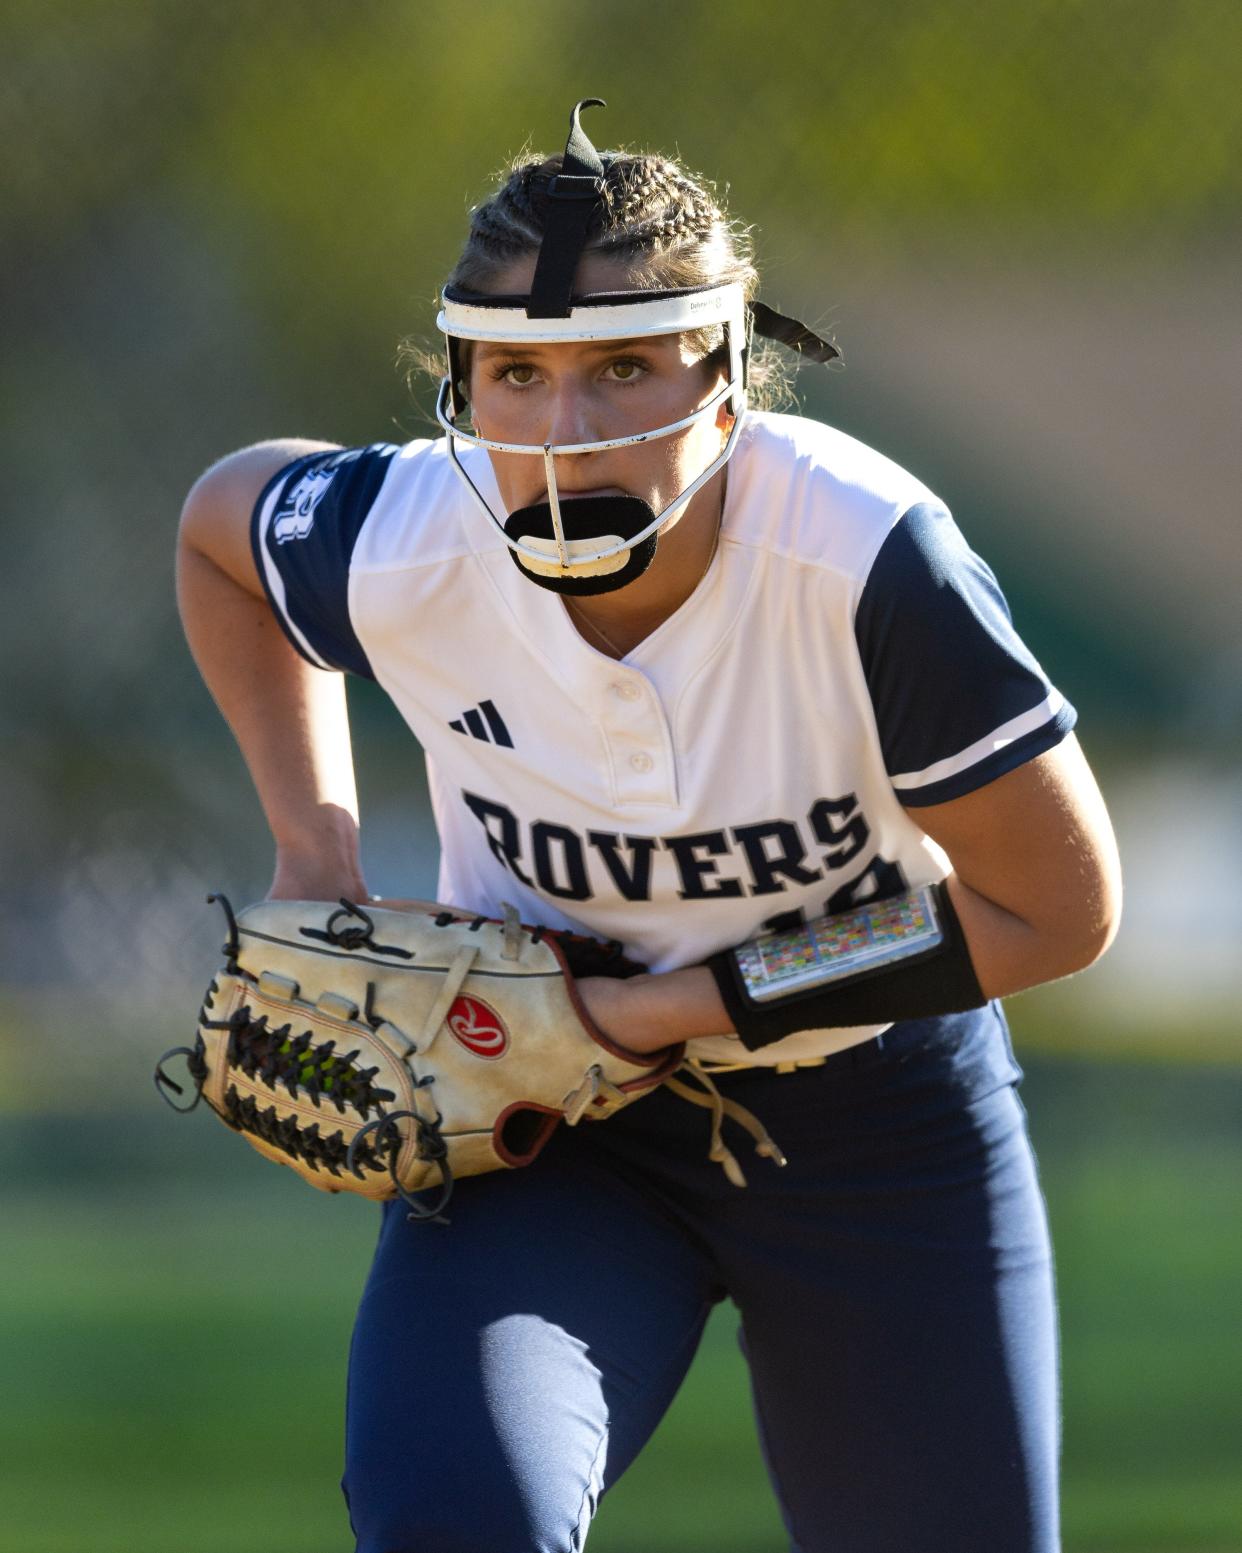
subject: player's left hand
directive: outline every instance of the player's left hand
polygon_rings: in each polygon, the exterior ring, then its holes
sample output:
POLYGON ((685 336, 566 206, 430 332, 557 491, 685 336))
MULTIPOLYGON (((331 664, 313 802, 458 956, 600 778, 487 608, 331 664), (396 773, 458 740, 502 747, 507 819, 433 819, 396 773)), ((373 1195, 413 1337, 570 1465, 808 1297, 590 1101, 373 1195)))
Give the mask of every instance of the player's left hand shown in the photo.
MULTIPOLYGON (((596 989, 626 984, 611 977, 636 974, 617 946, 522 926, 510 907, 501 922, 426 902, 407 907, 314 901, 264 901, 236 915, 220 897, 229 923, 226 960, 206 992, 194 1048, 183 1048, 194 1087, 188 1110, 201 1098, 264 1156, 285 1164, 319 1189, 406 1200, 416 1217, 437 1216, 447 1202, 455 1176, 529 1164, 561 1121, 602 1120, 667 1079, 683 1062, 683 1047, 647 1051, 626 1046, 597 1025, 574 980, 574 967, 584 967, 596 989), (429 1206, 411 1195, 438 1187, 438 1198, 429 1206)), ((166 1099, 186 1092, 164 1072, 162 1058, 155 1081, 166 1099)))
POLYGON ((577 983, 578 992, 595 1024, 615 1042, 638 1054, 650 1054, 695 1037, 733 1034, 732 1028, 713 976, 705 966, 696 966, 657 975, 644 974, 620 981, 589 977, 577 983))

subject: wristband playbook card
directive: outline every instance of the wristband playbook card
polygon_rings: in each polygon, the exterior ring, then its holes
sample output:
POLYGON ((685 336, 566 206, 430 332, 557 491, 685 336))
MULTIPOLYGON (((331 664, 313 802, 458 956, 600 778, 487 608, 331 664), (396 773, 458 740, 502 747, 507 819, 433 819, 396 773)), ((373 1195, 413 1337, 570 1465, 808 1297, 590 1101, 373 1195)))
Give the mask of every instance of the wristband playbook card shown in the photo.
POLYGON ((940 949, 946 941, 934 884, 832 915, 820 917, 798 928, 764 935, 738 947, 734 952, 740 980, 749 1000, 762 1005, 892 967, 940 949))

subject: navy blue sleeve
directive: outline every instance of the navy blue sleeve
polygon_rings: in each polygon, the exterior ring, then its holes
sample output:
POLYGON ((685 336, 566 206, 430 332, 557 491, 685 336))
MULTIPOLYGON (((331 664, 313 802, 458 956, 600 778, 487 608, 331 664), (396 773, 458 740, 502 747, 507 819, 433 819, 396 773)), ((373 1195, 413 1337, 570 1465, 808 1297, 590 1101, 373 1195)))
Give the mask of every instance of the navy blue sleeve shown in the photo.
POLYGON ((375 678, 351 621, 348 605, 350 567, 356 539, 382 485, 397 447, 387 444, 375 444, 362 449, 327 451, 304 456, 278 472, 259 496, 252 519, 251 538, 255 562, 277 620, 298 652, 316 667, 343 670, 368 678, 375 678))
POLYGON ((977 789, 1057 744, 1075 724, 1075 710, 1055 691, 1015 631, 1007 604, 991 569, 971 551, 948 512, 930 503, 910 508, 889 533, 874 562, 861 595, 855 621, 855 635, 876 718, 886 769, 899 800, 908 807, 945 802, 977 789))

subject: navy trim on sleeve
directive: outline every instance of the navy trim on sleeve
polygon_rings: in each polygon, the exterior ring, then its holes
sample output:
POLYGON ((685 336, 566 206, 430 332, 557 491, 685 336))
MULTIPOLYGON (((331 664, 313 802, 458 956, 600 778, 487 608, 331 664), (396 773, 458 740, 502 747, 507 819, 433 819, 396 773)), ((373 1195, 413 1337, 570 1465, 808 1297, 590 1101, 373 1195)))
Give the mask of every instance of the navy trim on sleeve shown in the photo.
POLYGON ((1062 700, 1059 709, 1051 719, 1038 728, 1003 745, 985 760, 944 779, 906 790, 896 789, 902 806, 909 808, 929 806, 964 796, 1026 763, 1060 743, 1076 724, 1076 712, 1071 704, 1062 700))
POLYGON ((861 595, 855 621, 855 635, 876 718, 885 765, 901 803, 920 807, 961 796, 994 780, 1058 743, 1074 725, 1076 713, 1051 685, 1015 631, 1007 604, 991 569, 972 552, 947 511, 930 503, 911 507, 890 531, 875 559, 861 595))
POLYGON ((375 444, 363 449, 328 451, 307 455, 286 466, 268 483, 256 504, 250 532, 255 562, 276 618, 299 653, 317 667, 343 670, 371 679, 375 677, 350 620, 348 598, 350 566, 355 542, 387 474, 395 445, 375 444))

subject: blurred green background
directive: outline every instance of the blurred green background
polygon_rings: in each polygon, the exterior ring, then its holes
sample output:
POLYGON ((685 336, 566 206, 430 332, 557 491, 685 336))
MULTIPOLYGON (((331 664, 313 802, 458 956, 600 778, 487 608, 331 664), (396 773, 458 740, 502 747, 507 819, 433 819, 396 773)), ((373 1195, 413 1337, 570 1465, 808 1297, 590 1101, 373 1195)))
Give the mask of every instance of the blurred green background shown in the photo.
MULTIPOLYGON (((1240 562, 1242 7, 1236 0, 885 0, 695 6, 285 1, 10 0, 0 13, 0 362, 5 568, 0 913, 0 1196, 6 1269, 0 1293, 0 1553, 330 1553, 350 1545, 337 1480, 345 1351, 374 1225, 363 1204, 315 1198, 208 1124, 166 1116, 148 1085, 152 1056, 182 1038, 219 944, 205 888, 247 900, 266 889, 270 849, 241 765, 180 641, 171 587, 172 537, 183 492, 212 458, 267 435, 304 434, 348 443, 429 435, 429 394, 396 366, 399 340, 433 335, 433 297, 492 173, 521 149, 559 150, 573 99, 601 95, 600 141, 671 149, 716 181, 756 232, 767 300, 836 331, 846 369, 801 380, 803 405, 907 463, 944 496, 1006 585, 1020 629, 1081 714, 1080 734, 1114 808, 1127 870, 1127 920, 1110 958, 1086 976, 1010 1006, 1057 1244, 1064 1338, 1066 1547, 1072 1552, 1242 1551, 1242 1048, 1233 885, 1242 859, 1240 562)), ((600 1553, 764 1553, 784 1545, 759 1464, 729 1311, 721 1312, 667 1425, 602 1511, 590 1545, 600 1553)), ((388 709, 362 686, 354 704, 368 878, 378 892, 428 894, 435 878, 420 755, 388 709)), ((414 1438, 435 1433, 411 1404, 414 1438)))

